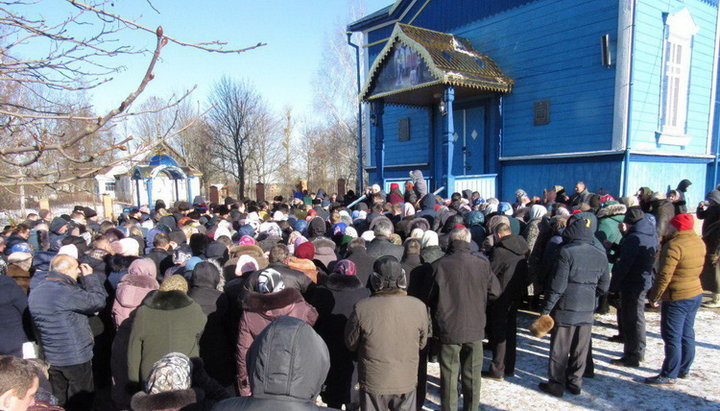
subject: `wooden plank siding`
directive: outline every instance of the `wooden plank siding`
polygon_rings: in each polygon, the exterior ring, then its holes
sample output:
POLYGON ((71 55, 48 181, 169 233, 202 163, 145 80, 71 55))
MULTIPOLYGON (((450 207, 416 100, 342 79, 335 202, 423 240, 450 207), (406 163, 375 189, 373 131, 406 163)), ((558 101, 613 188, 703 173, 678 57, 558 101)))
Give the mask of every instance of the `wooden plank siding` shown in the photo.
POLYGON ((574 186, 577 181, 584 181, 592 192, 598 192, 603 191, 616 196, 620 188, 622 161, 622 156, 606 156, 602 157, 595 157, 567 159, 539 160, 528 162, 508 162, 503 164, 500 198, 506 201, 514 198, 514 191, 521 188, 534 195, 542 195, 543 189, 549 189, 556 185, 562 185, 570 196, 573 192, 574 186))
POLYGON ((635 27, 632 68, 633 83, 629 132, 630 148, 637 150, 656 152, 702 154, 706 153, 709 120, 713 63, 717 8, 702 0, 672 0, 668 1, 638 0, 636 4, 635 27), (693 39, 690 78, 688 97, 687 133, 691 138, 686 147, 657 144, 656 132, 659 128, 661 97, 664 23, 663 13, 676 14, 687 6, 699 30, 693 39))
POLYGON ((617 31, 618 1, 603 0, 599 1, 537 1, 519 8, 512 9, 456 30, 455 34, 469 39, 477 49, 493 58, 505 73, 516 81, 513 92, 504 98, 503 156, 512 156, 584 151, 607 150, 611 147, 615 69, 603 67, 600 63, 600 37, 607 32, 614 43, 617 31), (533 102, 549 99, 551 123, 543 126, 533 126, 533 102))

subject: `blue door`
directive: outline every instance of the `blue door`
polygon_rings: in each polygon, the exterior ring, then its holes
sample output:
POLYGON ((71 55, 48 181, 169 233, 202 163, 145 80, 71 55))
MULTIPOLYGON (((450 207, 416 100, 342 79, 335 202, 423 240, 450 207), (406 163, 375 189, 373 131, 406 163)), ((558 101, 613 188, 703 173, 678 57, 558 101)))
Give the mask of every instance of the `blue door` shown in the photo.
POLYGON ((485 106, 477 106, 479 107, 460 108, 453 111, 454 132, 453 174, 457 176, 483 174, 485 166, 484 162, 485 132, 485 106))

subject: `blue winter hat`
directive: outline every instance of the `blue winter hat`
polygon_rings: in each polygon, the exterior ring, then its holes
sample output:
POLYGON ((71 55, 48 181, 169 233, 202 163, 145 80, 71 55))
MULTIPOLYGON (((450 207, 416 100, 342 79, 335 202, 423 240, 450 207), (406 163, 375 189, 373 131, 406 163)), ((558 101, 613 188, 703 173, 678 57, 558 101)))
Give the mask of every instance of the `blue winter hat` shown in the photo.
POLYGON ((508 211, 512 209, 512 207, 510 203, 506 202, 502 202, 499 204, 498 211, 500 214, 504 214, 508 211))
POLYGON ((185 264, 185 269, 186 271, 190 271, 194 270, 195 266, 201 262, 203 261, 203 259, 199 257, 195 256, 187 260, 185 264))
POLYGON ((254 238, 255 232, 254 228, 250 225, 249 224, 245 224, 245 225, 240 226, 238 230, 239 236, 240 237, 247 235, 254 238))
POLYGON ((484 214, 481 212, 477 210, 473 210, 465 216, 465 223, 469 226, 473 226, 482 225, 484 222, 484 214))
POLYGON ((11 247, 8 253, 8 255, 14 253, 14 252, 33 253, 33 249, 32 248, 28 243, 25 242, 21 242, 16 244, 11 247))
POLYGON ((303 220, 297 220, 293 227, 295 231, 297 231, 301 233, 305 233, 308 225, 307 221, 303 220))

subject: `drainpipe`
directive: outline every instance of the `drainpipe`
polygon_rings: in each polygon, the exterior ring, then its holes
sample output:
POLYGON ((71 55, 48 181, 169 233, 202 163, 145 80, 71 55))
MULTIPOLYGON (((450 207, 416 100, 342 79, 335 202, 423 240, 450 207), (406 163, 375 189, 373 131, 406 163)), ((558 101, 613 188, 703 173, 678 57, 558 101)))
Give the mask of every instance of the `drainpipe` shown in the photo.
POLYGON ((632 0, 631 19, 631 33, 629 58, 631 59, 629 65, 629 73, 630 71, 627 110, 626 122, 627 120, 627 127, 625 135, 625 152, 623 162, 622 177, 622 196, 628 196, 628 191, 630 148, 629 144, 631 128, 632 107, 633 85, 634 76, 633 72, 632 51, 634 50, 635 30, 635 8, 636 4, 635 0, 632 0))
POLYGON ((357 133, 358 161, 356 181, 356 188, 358 193, 362 192, 364 188, 363 185, 363 150, 362 127, 362 102, 360 99, 361 88, 360 75, 360 49, 358 45, 354 44, 351 40, 352 32, 347 32, 347 42, 351 47, 355 49, 356 59, 356 80, 358 100, 358 114, 357 125, 358 129, 357 133))

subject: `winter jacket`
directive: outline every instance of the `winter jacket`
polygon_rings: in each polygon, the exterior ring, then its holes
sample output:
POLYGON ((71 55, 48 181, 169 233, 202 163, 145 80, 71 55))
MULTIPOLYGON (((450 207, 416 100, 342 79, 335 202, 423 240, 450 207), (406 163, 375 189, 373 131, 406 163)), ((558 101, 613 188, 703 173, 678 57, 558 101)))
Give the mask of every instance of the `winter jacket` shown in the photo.
POLYGON ((491 269, 498 279, 502 291, 498 297, 491 305, 495 307, 508 307, 513 304, 518 302, 522 296, 523 290, 527 283, 528 268, 527 261, 529 251, 527 242, 521 236, 511 235, 501 238, 499 242, 493 247, 489 256, 491 269))
POLYGON ((484 330, 486 322, 486 302, 495 300, 501 293, 501 287, 497 277, 493 274, 489 261, 470 253, 470 244, 457 240, 452 243, 451 251, 444 257, 432 263, 433 272, 435 278, 429 299, 435 323, 437 323, 437 329, 434 328, 434 333, 444 344, 460 344, 484 339, 484 330))
POLYGON ((29 291, 29 289, 31 278, 30 272, 21 268, 21 267, 15 264, 9 264, 7 267, 7 276, 15 280, 16 283, 22 288, 26 295, 29 291))
POLYGON ((132 256, 124 256, 116 254, 117 255, 112 255, 109 259, 109 267, 108 265, 109 274, 107 280, 111 290, 116 290, 118 285, 121 280, 127 273, 130 265, 134 260, 138 259, 138 257, 132 256))
POLYGON ((198 303, 207 317, 207 321, 200 340, 200 356, 203 360, 208 374, 224 386, 231 386, 234 380, 235 372, 234 367, 228 364, 228 359, 232 358, 233 350, 232 334, 229 325, 229 300, 221 298, 223 293, 217 289, 220 279, 220 272, 212 262, 202 262, 197 265, 193 271, 193 285, 187 295, 198 303))
MULTIPOLYGON (((595 234, 596 238, 602 243, 606 241, 614 245, 620 244, 622 237, 622 233, 620 230, 619 224, 623 222, 624 216, 627 210, 626 206, 622 204, 612 204, 604 207, 597 212, 598 224, 598 228, 595 234)), ((613 259, 614 253, 613 251, 608 251, 610 259, 613 259)))
POLYGON ((675 215, 675 208, 673 204, 670 200, 665 199, 653 201, 650 205, 650 213, 654 215, 656 220, 656 230, 658 237, 663 237, 666 233, 669 222, 675 215))
POLYGON ((390 193, 387 198, 388 202, 392 204, 402 203, 404 202, 404 198, 403 194, 398 190, 400 189, 395 189, 390 192, 390 193))
POLYGON ((288 267, 294 270, 299 271, 303 273, 314 283, 318 283, 318 268, 312 260, 295 257, 291 256, 288 260, 288 267))
POLYGON ((346 258, 354 263, 356 268, 356 275, 362 284, 366 287, 369 283, 369 279, 373 271, 373 267, 374 259, 367 254, 367 250, 362 247, 355 247, 348 250, 346 258))
POLYGON ((647 296, 650 301, 676 301, 695 297, 703 292, 700 280, 700 275, 703 269, 706 251, 704 243, 693 230, 685 230, 673 233, 667 240, 662 249, 660 259, 660 264, 653 287, 647 296))
MULTIPOLYGON (((703 220, 702 233, 703 238, 705 238, 714 230, 716 236, 720 236, 715 229, 716 224, 720 219, 720 205, 711 205, 706 208, 702 207, 698 207, 696 211, 697 218, 703 220)), ((711 198, 720 204, 720 198, 715 194, 716 190, 714 190, 708 193, 708 198, 711 198)))
POLYGON ((613 266, 610 292, 637 292, 649 290, 652 284, 653 267, 658 246, 658 236, 651 222, 645 217, 632 226, 620 244, 619 258, 613 266))
POLYGON ((372 296, 358 302, 345 327, 345 343, 350 350, 358 352, 359 371, 358 375, 361 390, 374 394, 400 394, 409 392, 415 389, 417 382, 417 374, 419 358, 419 350, 425 347, 429 331, 429 326, 426 307, 419 299, 405 295, 405 291, 398 289, 391 289, 378 291, 372 296))
POLYGON ((168 251, 161 248, 152 248, 149 252, 146 257, 151 259, 155 262, 157 269, 157 273, 164 273, 166 270, 174 265, 173 260, 173 255, 171 251, 168 251))
POLYGON ((134 316, 137 309, 149 295, 159 288, 157 281, 148 275, 138 274, 126 274, 118 285, 111 313, 116 332, 111 349, 111 367, 113 382, 111 393, 113 401, 120 407, 127 407, 130 403, 130 393, 128 389, 128 347, 134 316))
POLYGON ((316 322, 318 314, 314 307, 307 303, 296 288, 287 287, 279 292, 263 294, 255 292, 250 292, 245 295, 242 305, 243 311, 239 326, 239 332, 236 351, 237 379, 240 395, 247 396, 251 394, 248 378, 248 371, 246 360, 246 355, 253 341, 262 331, 266 326, 279 317, 290 316, 303 320, 312 326, 316 322))
POLYGON ((315 259, 321 262, 324 266, 326 268, 330 266, 330 264, 338 260, 337 256, 335 253, 335 243, 331 240, 324 237, 320 237, 313 240, 313 244, 315 247, 315 259))
POLYGON ((54 272, 50 272, 44 280, 30 293, 28 304, 37 335, 47 361, 53 366, 67 366, 83 364, 93 359, 93 335, 87 318, 105 307, 107 294, 95 273, 84 277, 84 289, 79 285, 77 281, 66 275, 54 272))
POLYGON ((256 291, 259 274, 266 270, 274 270, 281 274, 286 288, 294 288, 299 290, 303 294, 305 294, 312 283, 311 279, 306 275, 300 271, 295 270, 284 264, 274 263, 269 265, 264 269, 249 274, 244 286, 249 291, 256 291))
POLYGON ((196 265, 193 270, 191 286, 188 292, 188 296, 193 299, 196 303, 200 305, 204 314, 208 315, 217 309, 217 301, 222 292, 217 287, 221 280, 219 270, 212 262, 204 261, 196 265))
POLYGON ((250 348, 247 356, 250 382, 253 397, 236 397, 220 402, 213 407, 213 411, 233 411, 237 410, 256 411, 282 410, 287 411, 309 411, 326 409, 313 404, 320 391, 330 365, 328 350, 321 338, 304 321, 284 316, 277 319, 262 331, 250 348))
POLYGON ((367 254, 374 260, 387 255, 395 257, 399 263, 402 259, 404 252, 404 247, 400 245, 396 245, 390 242, 389 238, 382 236, 376 236, 367 246, 367 254))
POLYGON ((27 312, 28 298, 21 288, 13 279, 6 276, 0 276, 0 355, 12 355, 18 357, 22 357, 22 344, 28 340, 25 330, 23 319, 27 312))
POLYGON ((430 264, 445 256, 445 252, 441 248, 440 246, 430 246, 424 247, 421 251, 421 258, 424 263, 430 264))
POLYGON ((325 402, 340 403, 351 403, 350 394, 352 377, 355 366, 353 361, 355 356, 346 347, 344 341, 344 329, 356 303, 362 299, 370 296, 370 291, 355 275, 331 274, 324 285, 316 289, 310 302, 316 309, 318 313, 318 319, 315 325, 315 329, 328 346, 331 366, 325 382, 325 388, 321 396, 325 402))
POLYGON ((546 305, 542 314, 552 314, 556 324, 563 326, 592 325, 595 308, 596 295, 606 293, 609 287, 609 281, 608 262, 605 253, 597 249, 593 244, 594 234, 591 222, 588 218, 577 217, 573 216, 569 221, 570 225, 562 232, 565 243, 560 250, 555 270, 546 283, 546 305))
POLYGON ((184 293, 180 291, 158 291, 141 306, 137 310, 131 331, 128 352, 128 375, 131 382, 138 382, 145 381, 152 369, 153 364, 168 352, 179 352, 191 357, 197 357, 199 353, 199 342, 207 320, 200 306, 184 293))
POLYGON ((122 325, 129 319, 127 326, 130 327, 132 321, 132 317, 137 309, 150 292, 159 288, 159 285, 155 279, 145 275, 135 274, 127 274, 122 279, 118 285, 112 307, 112 317, 116 329, 122 325))

